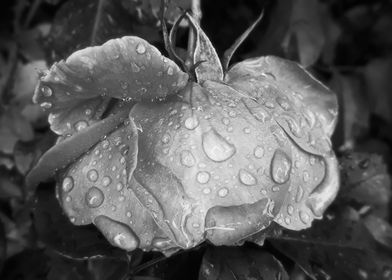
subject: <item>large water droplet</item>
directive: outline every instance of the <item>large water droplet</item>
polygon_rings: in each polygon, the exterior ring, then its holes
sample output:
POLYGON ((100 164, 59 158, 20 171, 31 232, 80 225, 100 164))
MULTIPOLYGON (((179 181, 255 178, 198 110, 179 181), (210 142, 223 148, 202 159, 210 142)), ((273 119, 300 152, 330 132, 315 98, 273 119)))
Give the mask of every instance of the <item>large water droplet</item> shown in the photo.
POLYGON ((143 45, 145 44, 139 43, 136 48, 136 52, 139 54, 142 54, 146 52, 146 47, 143 45))
POLYGON ((98 178, 98 176, 99 176, 97 171, 98 170, 92 169, 87 172, 87 176, 88 180, 92 182, 96 182, 98 178))
POLYGON ((91 208, 95 208, 101 206, 104 200, 104 195, 102 191, 96 187, 91 187, 87 192, 85 197, 87 205, 91 208))
POLYGON ((288 181, 290 174, 292 164, 291 163, 291 159, 282 151, 278 149, 279 150, 276 150, 272 159, 271 168, 271 174, 272 178, 276 183, 281 184, 282 184, 288 181))
POLYGON ((208 172, 204 171, 201 171, 197 173, 196 177, 197 181, 201 184, 205 184, 209 181, 210 177, 210 174, 208 172))
POLYGON ((74 181, 73 178, 68 176, 69 177, 65 177, 62 184, 62 190, 65 192, 69 192, 73 189, 74 185, 74 181))
POLYGON ((256 148, 254 150, 254 156, 257 158, 262 158, 264 154, 264 148, 261 146, 256 146, 256 148))
POLYGON ((219 162, 225 161, 234 155, 236 151, 235 147, 231 143, 227 142, 224 138, 213 129, 212 129, 202 135, 202 143, 203 149, 208 158, 214 161, 219 162))
POLYGON ((255 185, 257 182, 256 178, 250 173, 247 171, 243 169, 240 169, 239 174, 239 178, 240 182, 244 184, 244 185, 251 186, 255 185))
POLYGON ((48 97, 52 96, 53 92, 51 88, 48 86, 45 85, 41 87, 41 91, 43 95, 43 96, 48 97))
POLYGON ((194 166, 195 162, 195 159, 192 153, 189 150, 185 150, 181 152, 180 157, 181 163, 185 166, 190 167, 194 166))
POLYGON ((185 127, 190 130, 192 130, 196 128, 199 124, 199 122, 196 116, 192 116, 188 118, 187 118, 184 123, 185 127))
POLYGON ((228 195, 229 191, 226 187, 222 187, 224 188, 219 189, 218 194, 219 197, 226 197, 228 195))

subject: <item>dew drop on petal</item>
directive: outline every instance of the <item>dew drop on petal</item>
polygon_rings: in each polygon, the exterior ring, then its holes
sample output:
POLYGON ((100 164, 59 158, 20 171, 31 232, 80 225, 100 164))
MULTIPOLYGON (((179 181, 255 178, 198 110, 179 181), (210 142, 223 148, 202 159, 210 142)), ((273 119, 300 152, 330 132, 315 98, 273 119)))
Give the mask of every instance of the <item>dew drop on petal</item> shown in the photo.
POLYGON ((302 211, 300 211, 299 214, 300 220, 305 224, 307 224, 308 223, 310 218, 308 214, 306 212, 302 211))
POLYGON ((132 214, 129 210, 126 214, 126 215, 128 218, 132 217, 132 214))
POLYGON ((247 171, 243 169, 240 169, 239 174, 239 178, 240 182, 244 184, 244 185, 251 186, 255 185, 257 182, 256 178, 250 173, 247 171))
POLYGON ((80 121, 76 122, 74 126, 76 130, 77 131, 81 131, 88 127, 88 123, 87 122, 82 120, 83 121, 80 121))
POLYGON ((52 103, 48 102, 44 102, 40 104, 40 107, 44 109, 50 109, 52 107, 52 103))
POLYGON ((43 96, 48 97, 52 96, 53 92, 51 88, 48 86, 45 85, 41 87, 41 91, 43 95, 43 96))
POLYGON ((123 190, 124 186, 124 184, 120 182, 116 185, 117 192, 118 191, 119 191, 123 190))
POLYGON ((96 187, 91 187, 87 192, 85 197, 87 205, 91 208, 95 208, 101 206, 104 200, 104 195, 102 191, 96 187))
POLYGON ((216 162, 221 162, 227 160, 235 154, 236 150, 233 144, 230 143, 213 129, 212 129, 202 135, 202 144, 203 150, 207 156, 207 157, 216 162))
POLYGON ((118 197, 118 199, 121 203, 122 202, 125 200, 125 196, 122 195, 118 197))
POLYGON ((62 183, 62 190, 65 192, 69 192, 73 189, 74 185, 74 181, 72 177, 66 176, 68 177, 65 177, 62 183))
POLYGON ((170 142, 170 138, 171 138, 169 134, 164 134, 161 140, 164 144, 166 144, 170 142))
POLYGON ((280 97, 278 97, 277 96, 276 101, 282 109, 286 111, 290 109, 290 106, 288 102, 284 99, 280 97))
POLYGON ((102 148, 104 149, 108 149, 109 147, 109 141, 107 140, 103 140, 102 143, 102 148))
POLYGON ((304 171, 303 174, 303 178, 304 182, 308 182, 310 178, 310 176, 308 172, 306 171, 304 171))
POLYGON ((294 209, 293 205, 289 204, 287 207, 287 213, 290 215, 292 215, 294 211, 294 209))
POLYGON ((180 159, 183 166, 190 167, 194 166, 195 162, 195 159, 192 153, 188 150, 183 150, 180 155, 180 159))
POLYGON ((204 194, 210 194, 211 193, 211 189, 209 188, 204 188, 203 191, 204 194))
POLYGON ((192 117, 187 118, 184 123, 185 128, 190 129, 188 130, 192 130, 196 128, 199 124, 199 122, 196 116, 192 116, 192 117))
POLYGON ((174 71, 172 67, 168 67, 167 72, 167 74, 171 76, 172 74, 173 76, 174 71))
POLYGON ((292 164, 291 163, 291 159, 282 151, 278 149, 279 150, 276 150, 272 159, 271 168, 271 174, 272 178, 276 183, 281 184, 282 184, 288 181, 290 174, 292 164))
POLYGON ((146 47, 143 45, 145 44, 139 43, 136 48, 136 52, 139 54, 144 54, 146 51, 146 47))
POLYGON ((108 176, 104 176, 102 179, 102 184, 105 188, 106 187, 110 185, 112 181, 110 177, 108 176))
POLYGON ((265 152, 263 147, 259 145, 254 149, 254 156, 257 158, 262 158, 264 154, 264 152, 265 152))
POLYGON ((96 182, 98 178, 99 175, 98 174, 97 170, 93 169, 89 170, 87 173, 87 177, 90 182, 96 182))
POLYGON ((210 179, 210 174, 208 172, 204 171, 201 171, 197 173, 196 177, 197 181, 201 184, 206 184, 210 179))
POLYGON ((218 194, 219 197, 226 197, 228 195, 229 191, 226 187, 222 187, 224 188, 219 189, 218 194))

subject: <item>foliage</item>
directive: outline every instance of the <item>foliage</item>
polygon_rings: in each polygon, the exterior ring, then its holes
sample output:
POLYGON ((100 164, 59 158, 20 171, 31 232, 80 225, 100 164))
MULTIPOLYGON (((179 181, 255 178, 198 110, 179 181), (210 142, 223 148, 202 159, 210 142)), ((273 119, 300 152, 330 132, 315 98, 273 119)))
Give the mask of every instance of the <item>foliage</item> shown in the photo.
MULTIPOLYGON (((0 279, 268 279, 392 279, 392 249, 390 155, 392 139, 391 130, 391 84, 389 80, 392 62, 390 29, 392 25, 392 1, 375 1, 369 2, 312 0, 308 1, 202 1, 202 25, 220 56, 259 15, 264 8, 264 17, 233 57, 233 62, 256 56, 277 55, 298 61, 338 94, 340 107, 338 125, 333 138, 335 151, 339 154, 341 187, 337 198, 321 220, 314 222, 311 228, 297 232, 288 230, 276 224, 254 237, 253 241, 263 246, 247 243, 238 247, 216 247, 206 242, 190 250, 175 252, 168 258, 157 252, 144 252, 138 249, 127 253, 112 246, 96 228, 90 225, 73 226, 63 212, 56 198, 54 182, 41 184, 33 197, 25 182, 25 176, 41 155, 53 145, 55 138, 47 123, 47 114, 31 101, 37 81, 53 62, 67 58, 70 54, 87 46, 101 45, 110 39, 128 35, 137 36, 158 47, 159 51, 165 53, 159 18, 160 1, 146 0, 91 0, 87 1, 67 0, 8 0, 1 15, 4 20, 0 26, 0 243, 0 279)), ((175 7, 190 8, 190 1, 172 1, 166 16, 170 25, 181 12, 175 7)), ((77 128, 60 127, 61 122, 52 121, 50 125, 60 135, 77 133, 77 128)), ((187 40, 187 27, 182 23, 177 35, 177 45, 185 49, 187 40)), ((60 117, 62 119, 73 118, 77 112, 87 110, 82 104, 60 117)), ((94 116, 99 115, 99 108, 106 96, 95 98, 94 116)), ((85 120, 91 125, 95 122, 93 117, 85 120)), ((178 48, 176 53, 186 53, 178 48)))

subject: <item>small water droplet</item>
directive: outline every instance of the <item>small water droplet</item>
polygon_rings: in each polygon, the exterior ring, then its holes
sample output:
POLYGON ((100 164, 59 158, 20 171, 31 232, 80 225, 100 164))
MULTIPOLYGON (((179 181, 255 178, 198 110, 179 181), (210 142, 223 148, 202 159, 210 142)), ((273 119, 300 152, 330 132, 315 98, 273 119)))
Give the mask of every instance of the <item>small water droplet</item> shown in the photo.
POLYGON ((195 162, 195 159, 192 153, 188 150, 183 150, 180 155, 180 159, 183 166, 190 167, 194 166, 195 162))
POLYGON ((291 219, 289 217, 285 217, 285 222, 288 226, 291 222, 291 219))
POLYGON ((87 192, 85 197, 87 205, 91 208, 95 208, 101 206, 104 200, 104 195, 102 191, 96 187, 91 187, 87 192))
POLYGON ((88 180, 92 182, 96 182, 98 178, 98 176, 99 176, 97 171, 98 170, 92 169, 87 172, 87 176, 88 180))
POLYGON ((171 138, 169 134, 164 134, 161 140, 164 144, 165 144, 169 143, 171 138))
POLYGON ((230 120, 228 118, 224 117, 223 119, 222 117, 222 123, 225 125, 229 125, 230 124, 230 120))
POLYGON ((213 129, 212 129, 202 135, 202 144, 203 150, 207 156, 209 158, 214 161, 219 162, 225 161, 234 155, 236 151, 235 147, 227 141, 219 134, 213 129))
POLYGON ((110 144, 108 140, 103 140, 102 143, 102 148, 104 149, 108 149, 110 144))
POLYGON ((273 192, 278 192, 280 189, 280 187, 278 186, 273 186, 272 189, 273 192))
POLYGON ((262 158, 264 154, 264 152, 265 152, 263 147, 261 146, 256 146, 256 148, 254 150, 254 156, 257 158, 262 158))
POLYGON ((170 67, 172 66, 168 67, 167 72, 167 74, 171 76, 172 74, 173 76, 174 71, 172 67, 170 67))
POLYGON ((102 184, 105 188, 106 187, 110 185, 112 180, 111 179, 110 177, 106 176, 102 178, 102 184))
POLYGON ((85 111, 85 115, 89 116, 90 115, 92 114, 92 110, 90 109, 86 109, 85 111))
POLYGON ((245 134, 249 134, 251 131, 252 130, 248 127, 245 127, 247 128, 243 128, 245 129, 243 130, 245 134))
POLYGON ((243 169, 240 169, 239 174, 239 178, 240 182, 244 184, 244 185, 251 186, 255 185, 257 182, 256 178, 249 172, 243 169))
POLYGON ((120 182, 116 185, 117 192, 118 191, 119 191, 123 190, 124 186, 124 184, 120 182))
POLYGON ((144 54, 146 51, 146 47, 143 45, 145 44, 139 43, 136 48, 136 52, 139 54, 144 54))
POLYGON ((209 188, 204 188, 203 191, 204 194, 210 194, 211 193, 211 189, 209 188))
POLYGON ((123 164, 127 163, 126 162, 125 156, 124 158, 123 155, 120 159, 120 163, 123 164))
POLYGON ((52 96, 53 92, 51 88, 48 86, 45 85, 41 87, 41 91, 43 95, 43 96, 48 97, 52 96))
POLYGON ((290 106, 288 102, 284 98, 278 97, 277 96, 276 101, 282 109, 286 111, 290 109, 290 106))
POLYGON ((132 214, 129 210, 126 214, 126 215, 128 218, 132 217, 132 214))
POLYGON ((64 178, 62 185, 62 190, 65 192, 69 192, 73 189, 74 185, 74 181, 72 177, 67 176, 67 177, 64 178))
POLYGON ((125 196, 122 195, 118 197, 118 199, 121 203, 122 202, 125 200, 125 196))
POLYGON ((218 194, 219 197, 226 197, 228 195, 229 191, 226 187, 222 187, 224 188, 219 189, 218 194))
POLYGON ((204 171, 201 171, 197 173, 196 177, 197 181, 201 184, 205 184, 209 181, 210 177, 210 174, 208 172, 204 171))
POLYGON ((274 109, 275 107, 274 103, 270 102, 271 101, 266 101, 264 104, 264 106, 270 109, 274 109))
POLYGON ((48 102, 44 102, 40 104, 40 107, 44 109, 50 109, 52 107, 52 103, 48 102))
POLYGON ((65 202, 71 202, 72 201, 72 197, 70 196, 66 196, 65 200, 67 201, 65 202))
POLYGON ((236 112, 232 110, 233 111, 229 111, 228 115, 233 118, 237 116, 237 113, 236 112))
POLYGON ((83 121, 77 121, 79 122, 75 123, 74 128, 75 126, 76 131, 81 131, 88 127, 88 123, 87 122, 82 120, 83 121))
POLYGON ((289 215, 292 215, 294 211, 294 209, 293 205, 289 204, 287 207, 287 211, 289 215))
POLYGON ((272 178, 276 183, 281 184, 282 184, 288 181, 290 174, 292 164, 291 163, 291 159, 282 151, 278 149, 279 150, 276 150, 272 159, 271 168, 271 174, 272 178))
POLYGON ((306 171, 304 171, 303 174, 303 178, 304 182, 308 182, 310 178, 310 176, 308 172, 306 171))
POLYGON ((300 220, 305 224, 307 224, 308 223, 310 218, 308 214, 306 212, 302 211, 300 211, 299 214, 300 220))
POLYGON ((192 117, 187 118, 184 123, 185 127, 190 130, 192 130, 196 128, 199 124, 199 122, 196 116, 192 116, 192 117))

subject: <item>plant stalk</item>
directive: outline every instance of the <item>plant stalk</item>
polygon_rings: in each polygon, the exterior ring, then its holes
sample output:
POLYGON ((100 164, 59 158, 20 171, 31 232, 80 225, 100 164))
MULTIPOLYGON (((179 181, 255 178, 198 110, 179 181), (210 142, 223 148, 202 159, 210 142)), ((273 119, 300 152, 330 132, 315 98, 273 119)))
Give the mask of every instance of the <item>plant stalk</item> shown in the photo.
MULTIPOLYGON (((191 5, 191 9, 192 15, 197 24, 201 25, 200 24, 201 18, 202 16, 200 0, 192 0, 191 5)), ((192 31, 190 26, 188 41, 188 57, 190 58, 193 56, 192 51, 193 53, 193 48, 195 40, 195 33, 193 32, 192 31)))

